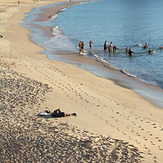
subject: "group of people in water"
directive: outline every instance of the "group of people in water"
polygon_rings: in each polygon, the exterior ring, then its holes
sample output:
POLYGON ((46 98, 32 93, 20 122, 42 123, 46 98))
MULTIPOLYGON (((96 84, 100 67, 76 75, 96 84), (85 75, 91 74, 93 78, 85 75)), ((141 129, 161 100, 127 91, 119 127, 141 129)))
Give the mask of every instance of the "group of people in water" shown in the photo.
MULTIPOLYGON (((105 40, 104 43, 104 51, 108 51, 109 53, 112 52, 116 52, 118 48, 116 47, 118 46, 114 45, 113 44, 111 41, 109 45, 107 42, 107 40, 105 40)), ((84 42, 82 41, 80 41, 78 45, 79 51, 79 53, 84 52, 84 42)), ((131 49, 130 47, 126 47, 125 50, 126 53, 130 56, 132 56, 134 53, 131 49)), ((147 52, 149 54, 153 53, 154 51, 151 49, 149 49, 148 50, 149 45, 148 43, 144 43, 146 44, 142 47, 145 49, 148 49, 147 52)), ((91 39, 89 42, 89 44, 90 52, 92 49, 92 45, 93 43, 91 39)), ((137 44, 136 46, 142 46, 141 44, 137 44)))
MULTIPOLYGON (((117 51, 117 46, 116 45, 112 45, 112 42, 110 42, 109 46, 107 42, 105 39, 104 46, 104 51, 115 52, 117 51)), ((131 49, 130 47, 126 47, 125 50, 126 53, 130 55, 128 56, 132 56, 133 52, 134 53, 131 49)), ((147 42, 143 47, 145 49, 147 49, 149 45, 147 42)), ((153 52, 153 50, 149 49, 147 51, 149 54, 153 52)), ((136 45, 139 46, 143 46, 140 44, 136 45)))
MULTIPOLYGON (((80 41, 78 44, 79 53, 84 52, 84 41, 80 41)), ((92 45, 93 43, 90 39, 89 43, 89 47, 91 51, 92 49, 92 45)))
MULTIPOLYGON (((154 50, 150 49, 147 48, 149 47, 149 44, 148 43, 144 43, 146 44, 142 47, 145 49, 148 49, 148 50, 146 51, 149 55, 150 54, 154 52, 154 50)), ((127 46, 125 50, 127 51, 125 52, 129 54, 129 56, 133 56, 132 55, 134 52, 128 47, 127 46)), ((136 46, 142 46, 141 44, 137 44, 136 46)))
POLYGON ((107 51, 111 52, 115 52, 117 49, 116 45, 113 46, 112 42, 111 41, 109 45, 105 39, 104 46, 104 50, 107 51))
POLYGON ((80 41, 78 44, 79 52, 81 52, 79 53, 84 52, 84 41, 80 41))

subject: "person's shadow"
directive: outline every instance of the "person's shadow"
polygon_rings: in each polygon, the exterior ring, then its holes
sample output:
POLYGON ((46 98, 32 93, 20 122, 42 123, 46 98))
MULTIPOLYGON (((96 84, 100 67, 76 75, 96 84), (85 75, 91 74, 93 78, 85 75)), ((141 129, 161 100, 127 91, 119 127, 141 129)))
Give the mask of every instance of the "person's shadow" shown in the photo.
POLYGON ((52 114, 47 115, 39 115, 39 114, 35 116, 48 119, 51 118, 56 118, 51 116, 53 115, 50 115, 52 114))
POLYGON ((62 117, 52 117, 52 115, 51 114, 47 115, 40 115, 38 114, 35 116, 48 119, 53 118, 57 119, 58 118, 64 118, 62 117))

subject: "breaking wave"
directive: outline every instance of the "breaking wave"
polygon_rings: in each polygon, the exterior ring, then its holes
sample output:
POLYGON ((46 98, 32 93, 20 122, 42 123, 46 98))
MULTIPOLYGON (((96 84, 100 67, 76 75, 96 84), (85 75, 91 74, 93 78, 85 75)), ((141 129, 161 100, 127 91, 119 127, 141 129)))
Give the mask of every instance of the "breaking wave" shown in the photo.
POLYGON ((49 40, 50 41, 45 42, 46 47, 48 47, 54 51, 72 51, 74 50, 74 46, 69 37, 64 35, 60 29, 59 26, 54 27, 52 30, 52 34, 55 36, 49 40))

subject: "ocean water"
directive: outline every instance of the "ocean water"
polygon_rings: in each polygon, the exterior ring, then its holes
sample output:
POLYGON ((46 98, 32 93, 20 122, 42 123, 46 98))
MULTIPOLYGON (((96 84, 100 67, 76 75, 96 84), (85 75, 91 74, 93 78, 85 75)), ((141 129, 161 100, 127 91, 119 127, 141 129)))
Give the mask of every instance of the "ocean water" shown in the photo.
MULTIPOLYGON (((135 77, 145 82, 158 86, 162 89, 163 87, 163 50, 159 49, 159 47, 163 47, 163 20, 162 22, 163 14, 163 1, 159 0, 156 1, 152 0, 139 0, 135 1, 127 0, 104 0, 102 1, 97 1, 86 3, 76 5, 62 10, 50 20, 45 22, 41 22, 37 21, 37 14, 41 12, 43 8, 53 7, 58 4, 50 5, 33 9, 31 12, 27 13, 27 16, 24 20, 23 26, 30 29, 31 33, 30 35, 32 40, 37 44, 45 48, 45 50, 41 52, 46 54, 49 59, 63 61, 62 53, 57 52, 63 51, 78 52, 78 45, 79 41, 84 41, 87 54, 85 57, 97 58, 104 63, 107 63, 116 68, 121 72, 128 72, 127 74, 135 77), (118 47, 118 51, 115 53, 110 53, 103 50, 103 46, 105 39, 109 43, 111 42, 118 47), (50 27, 54 36, 51 38, 47 37, 44 32, 39 26, 50 27), (142 47, 146 42, 149 44, 149 48, 153 49, 155 53, 149 54, 142 47), (133 56, 129 57, 124 51, 128 45, 134 52, 133 56), (93 41, 93 45, 91 54, 90 56, 89 43, 90 39, 93 41), (134 46, 138 44, 142 44, 142 46, 134 46)), ((163 108, 163 95, 162 91, 149 90, 140 85, 135 87, 135 83, 133 90, 151 100, 155 104, 163 108)), ((105 73, 100 71, 98 71, 96 67, 94 72, 93 66, 90 71, 95 73, 97 75, 105 73)), ((119 80, 119 78, 113 79, 114 80, 119 80)), ((88 70, 88 67, 83 69, 88 70)))
POLYGON ((51 21, 55 28, 53 32, 57 37, 48 42, 49 45, 55 43, 58 49, 63 49, 67 50, 78 51, 77 47, 78 41, 84 41, 85 45, 85 50, 89 52, 89 48, 88 44, 89 40, 93 40, 93 53, 97 54, 100 57, 107 61, 112 65, 120 69, 124 69, 130 73, 135 75, 142 80, 152 83, 159 86, 159 87, 163 88, 163 51, 158 48, 163 46, 163 1, 161 0, 153 1, 155 0, 139 0, 135 1, 127 0, 105 0, 96 2, 80 4, 69 8, 63 12, 59 14, 57 18, 51 21), (103 51, 103 44, 106 39, 109 44, 111 42, 118 47, 118 52, 109 54, 109 53, 103 51), (143 47, 145 42, 149 43, 149 48, 153 49, 155 53, 149 55, 146 50, 141 47, 134 46, 141 43, 143 47), (129 46, 134 52, 134 56, 130 57, 125 53, 125 47, 129 46))

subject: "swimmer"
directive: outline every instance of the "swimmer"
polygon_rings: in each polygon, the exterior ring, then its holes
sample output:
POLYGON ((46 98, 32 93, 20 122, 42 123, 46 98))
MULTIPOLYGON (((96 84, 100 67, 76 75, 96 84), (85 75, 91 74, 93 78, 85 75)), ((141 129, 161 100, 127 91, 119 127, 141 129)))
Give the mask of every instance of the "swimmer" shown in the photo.
POLYGON ((113 47, 113 52, 116 52, 117 50, 117 46, 115 44, 113 47))
POLYGON ((142 46, 142 44, 138 44, 135 46, 142 46))
POLYGON ((129 56, 132 56, 133 52, 129 47, 128 55, 129 53, 129 56))
POLYGON ((143 47, 144 49, 148 48, 149 44, 147 42, 143 47))
POLYGON ((150 49, 148 50, 147 51, 148 54, 154 53, 154 50, 150 49))

